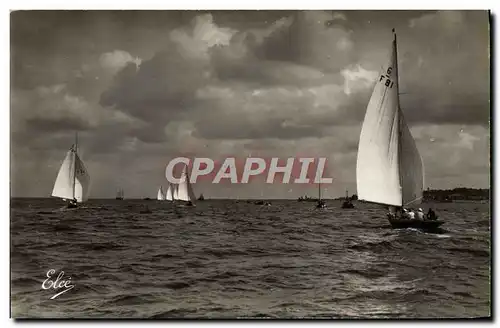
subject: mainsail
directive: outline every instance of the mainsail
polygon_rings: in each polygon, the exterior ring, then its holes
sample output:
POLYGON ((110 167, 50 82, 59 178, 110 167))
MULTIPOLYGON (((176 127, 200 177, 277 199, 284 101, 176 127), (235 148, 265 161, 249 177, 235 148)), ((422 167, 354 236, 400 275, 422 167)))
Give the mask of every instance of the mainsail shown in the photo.
POLYGON ((395 32, 392 49, 388 64, 377 80, 367 108, 360 136, 357 161, 357 187, 358 199, 387 205, 400 206, 419 203, 422 197, 424 181, 422 160, 410 131, 405 121, 399 102, 399 87, 397 57, 397 42, 395 32))
POLYGON ((186 164, 183 169, 180 179, 180 182, 177 189, 177 197, 174 199, 185 201, 189 201, 194 202, 196 198, 191 184, 189 180, 189 176, 187 171, 188 169, 186 164))
POLYGON ((158 191, 157 198, 157 200, 164 200, 166 199, 165 194, 163 190, 163 188, 161 185, 158 191))
POLYGON ((58 173, 51 196, 69 200, 77 199, 75 200, 80 203, 88 200, 88 195, 90 188, 90 177, 82 161, 77 154, 76 145, 74 145, 67 153, 58 173))

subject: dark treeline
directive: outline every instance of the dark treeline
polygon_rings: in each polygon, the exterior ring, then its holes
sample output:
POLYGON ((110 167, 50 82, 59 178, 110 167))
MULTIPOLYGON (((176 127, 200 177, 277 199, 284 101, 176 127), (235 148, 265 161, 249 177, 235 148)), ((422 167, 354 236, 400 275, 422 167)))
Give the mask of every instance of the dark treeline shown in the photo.
MULTIPOLYGON (((444 190, 439 189, 435 190, 431 189, 424 190, 423 195, 423 201, 446 202, 451 202, 457 200, 479 201, 484 200, 490 200, 490 189, 479 189, 459 187, 461 188, 457 188, 444 190)), ((357 200, 357 195, 355 194, 348 198, 352 200, 357 200)), ((345 197, 339 197, 334 200, 341 200, 345 199, 345 197)))
POLYGON ((467 188, 461 187, 459 188, 450 189, 444 190, 434 190, 428 189, 423 192, 423 197, 424 201, 439 201, 444 202, 458 200, 489 200, 490 196, 490 189, 481 189, 467 188))

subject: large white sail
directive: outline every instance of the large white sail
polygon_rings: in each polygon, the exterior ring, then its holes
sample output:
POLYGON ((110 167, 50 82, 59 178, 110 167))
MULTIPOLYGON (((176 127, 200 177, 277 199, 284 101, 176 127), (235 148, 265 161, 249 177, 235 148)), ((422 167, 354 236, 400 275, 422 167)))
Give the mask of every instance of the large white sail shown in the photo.
POLYGON ((193 191, 192 186, 189 180, 189 176, 187 172, 187 165, 186 165, 183 170, 180 178, 180 182, 177 189, 177 197, 176 199, 184 201, 189 201, 194 202, 196 198, 193 191))
POLYGON ((70 200, 75 199, 80 203, 88 200, 88 196, 90 188, 90 177, 83 163, 73 147, 67 153, 58 173, 52 193, 52 196, 70 200))
POLYGON ((399 103, 399 93, 396 37, 394 37, 390 58, 386 67, 378 78, 368 105, 360 137, 357 162, 357 191, 359 199, 388 205, 401 206, 419 202, 422 196, 423 186, 423 172, 422 161, 408 127, 404 119, 399 103))
POLYGON ((423 195, 424 183, 424 168, 422 159, 415 142, 407 125, 404 119, 404 115, 400 109, 401 139, 400 138, 401 155, 400 161, 401 165, 401 171, 400 169, 402 192, 402 201, 403 205, 412 205, 421 203, 423 195))
POLYGON ((75 171, 76 176, 75 183, 75 197, 77 200, 77 202, 82 202, 87 201, 90 189, 90 177, 83 163, 75 151, 75 161, 76 167, 75 171))
POLYGON ((158 191, 157 198, 157 200, 164 200, 166 199, 165 194, 163 190, 163 188, 161 185, 158 191))

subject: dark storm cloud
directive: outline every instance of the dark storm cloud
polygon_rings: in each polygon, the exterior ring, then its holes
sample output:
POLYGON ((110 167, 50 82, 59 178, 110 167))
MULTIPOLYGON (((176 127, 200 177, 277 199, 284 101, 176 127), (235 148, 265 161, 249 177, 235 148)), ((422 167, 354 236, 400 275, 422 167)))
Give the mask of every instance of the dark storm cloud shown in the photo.
MULTIPOLYGON (((186 115, 197 108, 208 106, 194 97, 197 90, 217 81, 244 84, 248 90, 268 86, 297 86, 304 89, 327 83, 343 84, 341 70, 357 61, 366 62, 366 55, 360 57, 356 43, 372 44, 372 48, 364 46, 368 54, 380 51, 382 45, 386 45, 385 53, 389 50, 390 33, 380 34, 377 40, 363 40, 360 36, 362 29, 355 31, 356 24, 349 23, 349 14, 334 14, 326 12, 301 12, 279 18, 263 27, 244 30, 219 26, 211 15, 200 16, 180 31, 187 32, 167 44, 169 49, 158 53, 150 60, 144 62, 135 75, 129 79, 118 80, 114 87, 102 94, 101 101, 102 105, 114 105, 141 119, 163 119, 167 122, 175 119, 180 111, 186 115), (215 32, 225 34, 225 42, 216 43, 209 40, 215 32), (194 56, 192 51, 198 51, 202 56, 194 56)), ((401 87, 410 91, 408 96, 402 96, 402 104, 408 111, 407 116, 410 124, 422 122, 468 122, 488 124, 488 96, 484 94, 490 84, 481 82, 469 86, 459 81, 462 77, 456 68, 466 63, 472 76, 489 74, 484 69, 486 57, 480 57, 477 64, 469 64, 467 51, 480 51, 463 45, 469 43, 476 43, 477 35, 473 32, 487 32, 487 23, 481 15, 472 15, 429 13, 422 16, 409 18, 399 30, 411 36, 411 43, 401 41, 402 67, 412 67, 407 74, 401 73, 401 87), (457 43, 461 42, 464 53, 458 56, 464 60, 448 60, 457 43), (482 19, 484 23, 470 32, 466 25, 482 19), (469 87, 470 95, 463 96, 469 87), (458 83, 459 89, 452 82, 458 83)), ((321 118, 321 122, 338 122, 340 116, 348 123, 352 120, 361 121, 367 104, 357 101, 369 97, 369 87, 349 97, 351 104, 344 104, 343 115, 321 118)), ((267 131, 261 127, 255 127, 250 124, 236 124, 239 128, 226 125, 226 132, 215 129, 215 135, 229 139, 247 136, 256 137, 256 131, 267 131)), ((290 138, 297 132, 296 137, 301 137, 309 131, 313 135, 321 135, 320 129, 308 128, 292 129, 276 124, 269 124, 271 136, 290 138)), ((198 124, 203 127, 195 134, 200 137, 211 137, 209 126, 198 124)), ((238 106, 229 99, 220 98, 221 106, 238 106)), ((365 67, 375 67, 375 73, 384 62, 371 62, 365 67)), ((218 110, 204 111, 204 115, 218 115, 218 110)), ((247 114, 254 116, 260 115, 257 108, 247 114)), ((301 100, 296 106, 312 106, 301 100)))
MULTIPOLYGON (((214 23, 211 15, 206 15, 192 20, 190 29, 177 29, 170 33, 170 41, 164 45, 165 49, 155 54, 152 59, 143 61, 138 71, 131 64, 118 74, 112 87, 101 95, 101 105, 114 106, 142 119, 163 117, 168 119, 170 114, 177 111, 186 111, 203 104, 193 104, 195 91, 210 83, 227 80, 247 83, 249 88, 266 85, 285 85, 289 84, 304 86, 318 85, 333 80, 339 81, 341 77, 335 76, 326 77, 323 71, 304 65, 299 59, 311 60, 312 51, 306 51, 296 62, 281 62, 268 54, 273 53, 272 48, 265 50, 280 39, 288 39, 289 29, 293 23, 293 18, 283 18, 265 28, 242 32, 218 26, 214 23)), ((339 39, 335 34, 325 36, 331 39, 339 39)), ((315 33, 308 32, 306 38, 315 33)), ((314 27, 313 32, 319 30, 314 27)), ((321 26, 320 31, 326 28, 321 26)), ((319 41, 324 42, 326 38, 319 41)))
MULTIPOLYGON (((473 94, 460 94, 455 91, 450 92, 452 99, 448 98, 430 95, 426 99, 422 96, 406 101, 402 95, 402 107, 409 122, 419 124, 426 123, 430 123, 434 124, 438 123, 471 124, 479 124, 488 126, 490 117, 489 112, 490 103, 489 102, 489 95, 473 94)), ((412 97, 408 94, 408 98, 412 97)))
POLYGON ((54 120, 39 118, 33 118, 26 121, 27 125, 27 129, 36 130, 40 132, 45 133, 56 131, 73 131, 86 130, 90 128, 88 124, 82 120, 74 118, 72 118, 61 120, 54 120))
POLYGON ((400 47, 401 57, 401 91, 409 94, 401 97, 402 104, 410 109, 408 115, 414 121, 426 122, 479 124, 488 125, 489 119, 490 80, 489 67, 489 30, 487 13, 475 11, 468 12, 446 11, 445 12, 431 13, 410 20, 408 32, 409 40, 402 43, 400 47))
POLYGON ((194 137, 211 139, 258 139, 265 138, 294 139, 310 136, 320 136, 322 131, 315 126, 288 126, 285 120, 281 119, 263 119, 257 124, 252 124, 248 127, 248 121, 241 120, 236 114, 232 119, 227 119, 223 122, 214 117, 214 120, 207 120, 199 121, 196 125, 197 129, 193 134, 194 137))
POLYGON ((111 88, 101 95, 101 104, 105 106, 114 106, 136 117, 152 121, 163 118, 167 124, 169 117, 169 112, 182 110, 190 106, 196 90, 203 82, 203 66, 185 60, 174 47, 169 51, 158 53, 150 60, 143 62, 138 70, 134 64, 130 64, 118 73, 111 88))

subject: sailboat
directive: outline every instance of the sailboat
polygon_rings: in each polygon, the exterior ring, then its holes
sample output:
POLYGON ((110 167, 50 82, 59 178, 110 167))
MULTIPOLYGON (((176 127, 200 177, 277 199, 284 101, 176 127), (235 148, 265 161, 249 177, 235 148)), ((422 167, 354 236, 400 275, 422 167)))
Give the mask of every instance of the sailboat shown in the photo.
POLYGON ((60 198, 68 202, 68 208, 73 208, 77 207, 77 203, 87 202, 90 189, 90 177, 85 167, 83 162, 78 155, 78 136, 76 133, 75 138, 75 143, 68 151, 59 170, 52 192, 52 196, 60 198))
POLYGON ((124 190, 122 189, 120 189, 117 191, 116 200, 123 200, 124 198, 124 190))
POLYGON ((321 198, 321 183, 319 183, 318 186, 318 194, 319 194, 318 198, 318 202, 316 208, 326 208, 326 204, 325 203, 321 198))
POLYGON ((346 194, 345 199, 341 207, 345 209, 350 209, 354 208, 354 205, 348 195, 348 190, 346 190, 346 194))
POLYGON ((358 199, 388 206, 390 210, 397 208, 399 213, 387 215, 392 228, 405 228, 410 227, 428 229, 436 228, 443 223, 442 221, 420 220, 410 220, 401 218, 401 212, 404 207, 419 204, 422 200, 424 180, 423 163, 413 138, 404 118, 399 99, 399 83, 397 53, 397 40, 395 30, 393 29, 394 38, 392 44, 392 49, 387 67, 377 80, 368 104, 360 136, 357 159, 357 187, 358 199))
POLYGON ((173 190, 175 189, 175 185, 169 183, 169 185, 167 189, 165 199, 169 201, 173 201, 175 200, 174 196, 174 192, 173 190))
POLYGON ((166 197, 165 193, 163 189, 163 186, 160 186, 160 187, 157 194, 157 200, 158 200, 162 201, 166 199, 166 197))
POLYGON ((189 206, 193 206, 196 198, 191 184, 189 180, 188 168, 187 165, 185 165, 181 174, 180 181, 178 185, 176 190, 177 194, 175 198, 175 200, 177 200, 187 202, 186 205, 189 206))

